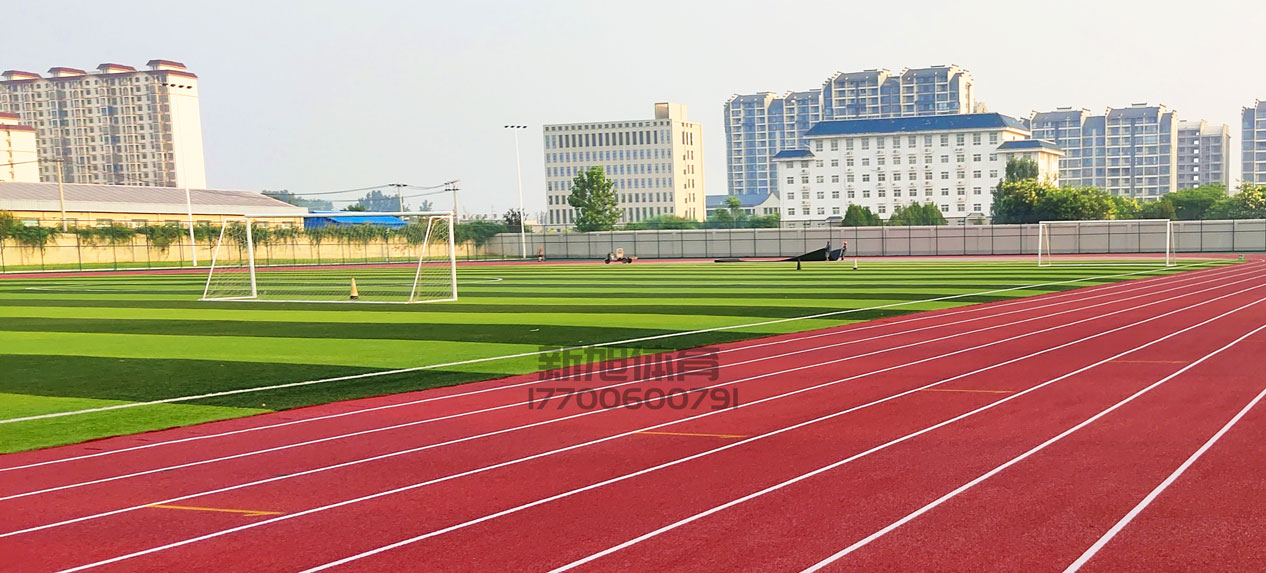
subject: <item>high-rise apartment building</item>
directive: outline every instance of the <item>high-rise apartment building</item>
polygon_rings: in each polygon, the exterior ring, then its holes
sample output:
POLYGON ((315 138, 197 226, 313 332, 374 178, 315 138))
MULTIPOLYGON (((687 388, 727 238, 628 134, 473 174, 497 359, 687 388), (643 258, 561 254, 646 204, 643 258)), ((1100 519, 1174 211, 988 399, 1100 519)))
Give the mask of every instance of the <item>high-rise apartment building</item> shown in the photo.
POLYGON ((1177 186, 1179 190, 1214 184, 1220 184, 1229 188, 1230 184, 1229 154, 1233 152, 1230 147, 1230 127, 1225 124, 1211 124, 1204 120, 1196 121, 1180 121, 1178 129, 1177 172, 1177 186))
POLYGON ((915 69, 905 69, 896 74, 886 70, 838 73, 828 78, 820 89, 776 95, 771 92, 734 96, 726 102, 724 110, 726 137, 727 174, 730 195, 766 195, 778 188, 777 163, 770 161, 781 150, 802 148, 805 144, 804 135, 814 123, 824 120, 860 119, 946 115, 971 113, 975 106, 974 81, 969 72, 955 65, 915 69))
POLYGON ((614 180, 622 222, 631 223, 666 214, 702 221, 706 214, 703 163, 702 130, 700 123, 688 121, 684 105, 673 103, 655 103, 654 119, 547 125, 543 128, 547 202, 547 225, 574 225, 576 212, 567 202, 573 179, 577 173, 593 166, 602 166, 607 176, 614 180))
POLYGON ((206 188, 206 182, 198 94, 198 79, 181 63, 165 60, 150 60, 147 71, 113 63, 101 64, 93 72, 63 67, 50 68, 47 76, 16 70, 5 71, 0 78, 0 111, 17 115, 23 123, 35 128, 39 153, 44 159, 61 158, 62 162, 45 162, 40 168, 41 181, 56 181, 56 169, 62 169, 64 182, 206 188))
POLYGON ((1085 109, 1060 108, 1052 112, 1035 112, 1029 122, 1033 138, 1051 141, 1066 152, 1061 162, 1061 183, 1067 186, 1094 186, 1103 188, 1115 195, 1146 199, 1154 199, 1177 189, 1178 126, 1175 112, 1161 105, 1134 104, 1125 108, 1109 108, 1103 116, 1095 116, 1085 109))
POLYGON ((1242 155, 1241 159, 1242 175, 1242 182, 1247 184, 1262 185, 1266 184, 1266 101, 1257 100, 1252 107, 1242 108, 1242 155))
POLYGON ((806 135, 809 145, 802 149, 784 150, 775 157, 782 173, 778 182, 782 222, 791 226, 826 226, 841 219, 850 205, 862 205, 886 220, 898 207, 921 203, 935 204, 952 224, 983 220, 991 214, 992 190, 1004 178, 1007 159, 1014 156, 1030 158, 1038 162, 1040 178, 1057 182, 1060 150, 1051 142, 1029 139, 1030 133, 1020 120, 994 113, 928 117, 820 121, 806 135))
POLYGON ((39 182, 39 169, 35 133, 35 128, 20 123, 20 118, 14 114, 0 112, 0 182, 39 182))

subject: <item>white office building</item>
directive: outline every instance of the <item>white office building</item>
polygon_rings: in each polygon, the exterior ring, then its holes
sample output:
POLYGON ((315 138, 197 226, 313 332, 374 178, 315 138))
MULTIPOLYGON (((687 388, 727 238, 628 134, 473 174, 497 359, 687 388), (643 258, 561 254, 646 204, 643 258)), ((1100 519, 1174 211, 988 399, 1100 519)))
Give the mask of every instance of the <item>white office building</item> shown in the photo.
POLYGON ((73 183, 205 188, 206 182, 198 94, 198 78, 181 63, 165 60, 150 60, 147 71, 108 62, 91 72, 67 67, 51 68, 47 76, 16 70, 5 71, 0 78, 0 112, 16 114, 24 124, 35 128, 39 153, 44 159, 61 158, 62 162, 44 162, 40 168, 41 181, 56 182, 59 167, 65 182, 73 183))
POLYGON ((575 224, 575 211, 567 202, 575 175, 593 166, 602 166, 608 178, 614 180, 622 223, 631 223, 666 214, 702 221, 706 214, 701 124, 687 120, 685 105, 673 103, 655 103, 653 119, 546 125, 543 130, 548 226, 569 226, 575 224))
POLYGON ((1266 101, 1257 100, 1253 106, 1242 108, 1242 163, 1242 183, 1256 185, 1266 185, 1266 101))
POLYGON ((1229 155, 1232 151, 1230 144, 1231 135, 1229 126, 1225 124, 1211 124, 1205 120, 1196 121, 1180 121, 1178 128, 1177 167, 1177 186, 1179 190, 1214 184, 1220 184, 1230 189, 1230 180, 1229 155))
POLYGON ((1019 120, 995 113, 925 117, 822 121, 807 132, 808 149, 781 151, 773 160, 779 165, 779 192, 782 222, 795 226, 826 226, 842 218, 850 204, 862 205, 887 220, 897 206, 924 203, 936 204, 949 222, 959 224, 986 219, 991 211, 991 191, 1004 177, 1008 155, 1030 156, 1039 163, 1039 177, 1057 182, 1060 150, 1050 142, 1020 143, 1029 139, 1030 132, 1019 120))
POLYGON ((805 134, 812 125, 823 120, 835 120, 950 115, 972 113, 976 105, 973 78, 968 71, 956 65, 942 65, 923 68, 907 68, 895 73, 885 69, 878 69, 844 73, 838 72, 827 78, 820 89, 789 92, 780 95, 770 92, 732 96, 724 105, 729 195, 756 195, 744 201, 758 201, 778 188, 777 164, 770 159, 782 150, 803 148, 805 134))
POLYGON ((20 123, 18 115, 0 112, 0 182, 39 182, 38 153, 36 143, 35 128, 20 123))

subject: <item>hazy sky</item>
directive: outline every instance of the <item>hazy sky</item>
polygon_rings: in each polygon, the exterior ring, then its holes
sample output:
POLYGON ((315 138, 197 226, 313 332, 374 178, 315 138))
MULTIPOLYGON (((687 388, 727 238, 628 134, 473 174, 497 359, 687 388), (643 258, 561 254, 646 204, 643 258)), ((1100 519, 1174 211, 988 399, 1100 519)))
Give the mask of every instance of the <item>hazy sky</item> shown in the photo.
POLYGON ((315 192, 397 182, 425 185, 461 179, 463 211, 502 211, 517 204, 512 134, 501 126, 518 122, 532 127, 521 134, 525 200, 530 213, 545 209, 541 124, 649 118, 655 101, 680 101, 705 128, 706 186, 709 195, 726 191, 722 105, 734 93, 815 89, 834 71, 958 64, 973 72, 978 98, 995 111, 1018 116, 1063 105, 1102 110, 1135 102, 1164 103, 1185 118, 1231 124, 1233 149, 1239 150, 1239 109, 1266 95, 1266 1, 1145 2, 986 2, 906 0, 902 2, 661 1, 341 1, 269 2, 90 1, 24 2, 1 0, 0 68, 44 72, 55 65, 89 69, 107 61, 140 67, 153 58, 184 61, 199 77, 209 185, 221 188, 315 192))

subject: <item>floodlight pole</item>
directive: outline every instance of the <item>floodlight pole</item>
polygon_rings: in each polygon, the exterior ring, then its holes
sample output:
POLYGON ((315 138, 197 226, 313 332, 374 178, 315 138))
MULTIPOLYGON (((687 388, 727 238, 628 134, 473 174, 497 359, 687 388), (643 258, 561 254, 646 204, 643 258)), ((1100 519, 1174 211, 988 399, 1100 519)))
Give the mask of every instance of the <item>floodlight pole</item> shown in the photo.
POLYGON ((63 232, 68 231, 67 214, 63 179, 64 159, 59 158, 54 160, 57 164, 57 178, 59 198, 62 223, 61 227, 63 232))
POLYGON ((525 214, 523 198, 523 185, 522 180, 520 151, 518 134, 519 130, 527 129, 527 125, 507 125, 503 128, 510 129, 514 133, 516 164, 516 170, 518 187, 520 230, 521 258, 526 259, 527 257, 525 227, 525 214))

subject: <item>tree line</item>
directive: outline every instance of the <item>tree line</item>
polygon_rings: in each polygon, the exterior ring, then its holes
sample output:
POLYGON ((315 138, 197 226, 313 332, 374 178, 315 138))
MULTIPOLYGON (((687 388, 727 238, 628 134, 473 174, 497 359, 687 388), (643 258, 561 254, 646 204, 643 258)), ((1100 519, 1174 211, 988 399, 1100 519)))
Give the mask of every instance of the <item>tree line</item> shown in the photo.
POLYGON ((1224 185, 1213 184, 1167 193, 1156 200, 1142 200, 1115 195, 1096 187, 1059 187, 1037 178, 1037 164, 1030 158, 1014 158, 1008 161, 1005 177, 993 191, 992 222, 998 224, 1017 224, 1061 220, 1150 219, 1195 220, 1266 218, 1266 187, 1242 184, 1236 194, 1230 195, 1224 185))

